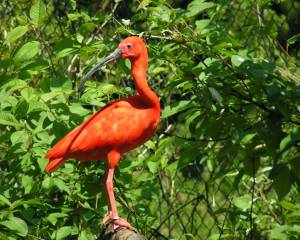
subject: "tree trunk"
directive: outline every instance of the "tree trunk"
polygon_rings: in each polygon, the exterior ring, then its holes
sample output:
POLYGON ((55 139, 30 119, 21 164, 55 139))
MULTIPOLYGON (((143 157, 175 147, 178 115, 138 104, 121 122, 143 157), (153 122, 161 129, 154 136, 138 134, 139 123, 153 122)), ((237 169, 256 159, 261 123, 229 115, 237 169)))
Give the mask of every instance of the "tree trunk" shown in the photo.
POLYGON ((100 240, 146 240, 146 238, 140 234, 137 230, 138 229, 133 228, 127 229, 129 228, 119 228, 114 231, 112 231, 112 226, 110 223, 104 230, 104 234, 103 234, 97 239, 100 240))

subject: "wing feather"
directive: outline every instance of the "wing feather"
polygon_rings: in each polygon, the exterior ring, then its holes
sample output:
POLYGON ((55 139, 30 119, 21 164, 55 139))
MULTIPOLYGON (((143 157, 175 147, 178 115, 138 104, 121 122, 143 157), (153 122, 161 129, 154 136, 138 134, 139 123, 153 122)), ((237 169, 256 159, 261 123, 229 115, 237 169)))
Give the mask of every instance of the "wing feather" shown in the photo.
POLYGON ((136 108, 127 102, 123 101, 119 101, 105 107, 92 115, 82 124, 68 134, 62 139, 47 153, 46 157, 50 159, 60 158, 58 157, 68 158, 68 155, 74 155, 83 153, 87 153, 94 150, 116 145, 120 145, 135 141, 146 131, 149 126, 149 113, 145 110, 136 108))

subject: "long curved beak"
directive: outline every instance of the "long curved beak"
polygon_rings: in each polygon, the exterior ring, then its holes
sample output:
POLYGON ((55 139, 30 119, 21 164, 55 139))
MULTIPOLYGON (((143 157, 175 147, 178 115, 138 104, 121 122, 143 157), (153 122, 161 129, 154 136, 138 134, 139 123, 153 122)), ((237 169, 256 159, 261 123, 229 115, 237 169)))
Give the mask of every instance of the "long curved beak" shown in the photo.
POLYGON ((118 60, 121 56, 121 49, 119 48, 118 47, 115 51, 105 58, 100 62, 95 65, 81 80, 80 83, 79 92, 79 96, 80 96, 83 90, 85 83, 98 69, 107 64, 113 61, 118 60))

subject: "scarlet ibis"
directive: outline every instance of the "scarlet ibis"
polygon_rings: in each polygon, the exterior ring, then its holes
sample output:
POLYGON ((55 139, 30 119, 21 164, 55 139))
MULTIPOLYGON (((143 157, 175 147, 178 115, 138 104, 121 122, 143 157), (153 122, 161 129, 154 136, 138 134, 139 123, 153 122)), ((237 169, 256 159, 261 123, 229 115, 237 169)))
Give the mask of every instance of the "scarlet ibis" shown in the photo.
POLYGON ((96 160, 107 160, 107 168, 104 176, 105 192, 107 197, 109 214, 104 219, 104 223, 112 223, 114 229, 121 227, 130 227, 130 225, 126 220, 119 217, 116 205, 113 187, 113 177, 115 168, 119 162, 121 155, 141 145, 151 138, 155 132, 160 119, 160 105, 158 97, 151 89, 148 85, 146 72, 148 63, 148 55, 146 46, 143 40, 136 36, 132 36, 123 40, 114 52, 93 67, 81 81, 82 85, 98 69, 102 66, 110 62, 115 61, 121 57, 131 61, 131 71, 133 80, 137 91, 135 95, 118 101, 112 102, 93 114, 84 122, 61 139, 45 156, 50 160, 44 169, 48 172, 54 171, 62 165, 66 159, 74 158, 81 161, 96 160))

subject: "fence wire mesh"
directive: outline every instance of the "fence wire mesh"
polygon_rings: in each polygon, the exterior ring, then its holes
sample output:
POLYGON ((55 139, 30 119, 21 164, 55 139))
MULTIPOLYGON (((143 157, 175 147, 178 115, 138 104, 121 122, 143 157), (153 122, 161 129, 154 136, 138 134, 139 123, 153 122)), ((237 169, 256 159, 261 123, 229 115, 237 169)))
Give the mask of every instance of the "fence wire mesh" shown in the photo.
MULTIPOLYGON (((270 202, 274 192, 270 191, 265 195, 261 190, 261 186, 266 185, 270 186, 272 183, 261 171, 254 175, 244 178, 239 174, 240 166, 232 162, 232 167, 224 172, 221 161, 219 167, 211 166, 200 157, 195 159, 193 163, 176 173, 175 180, 162 172, 160 176, 159 181, 161 188, 161 198, 159 205, 160 225, 149 239, 225 239, 226 235, 224 232, 226 226, 237 223, 233 214, 237 210, 233 203, 233 196, 241 196, 247 194, 251 197, 251 206, 244 217, 248 223, 244 237, 237 235, 236 239, 260 239, 255 237, 255 233, 248 235, 249 232, 255 232, 253 205, 256 201, 260 201, 265 205, 260 211, 265 211, 273 218, 275 222, 281 223, 270 202), (258 175, 266 178, 261 182, 257 182, 258 175)), ((299 19, 292 16, 288 17, 283 17, 296 10, 297 1, 291 1, 287 9, 281 9, 279 1, 270 1, 265 7, 265 9, 260 9, 257 1, 240 1, 231 1, 224 9, 226 13, 232 15, 232 19, 223 27, 240 32, 246 32, 250 34, 244 36, 244 46, 255 43, 261 43, 253 48, 264 48, 266 54, 266 58, 272 61, 277 58, 272 54, 276 51, 277 54, 284 55, 288 52, 288 47, 285 40, 281 39, 281 34, 284 21, 288 21, 292 25, 287 36, 292 36, 298 33, 293 24, 299 26, 299 19), (277 39, 270 37, 271 32, 278 33, 277 39), (263 38, 257 41, 258 36, 263 38), (243 14, 247 11, 247 15, 243 14)))

